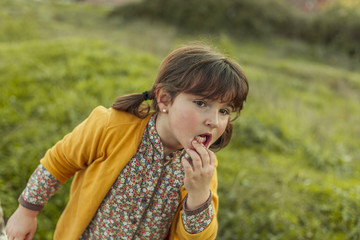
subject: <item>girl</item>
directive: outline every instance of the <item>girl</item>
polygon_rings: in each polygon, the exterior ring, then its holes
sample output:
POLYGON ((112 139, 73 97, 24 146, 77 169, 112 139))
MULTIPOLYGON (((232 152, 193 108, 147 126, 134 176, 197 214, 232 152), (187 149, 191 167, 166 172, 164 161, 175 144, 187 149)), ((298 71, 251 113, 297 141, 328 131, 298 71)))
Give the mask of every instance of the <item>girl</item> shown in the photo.
POLYGON ((120 97, 109 109, 100 106, 94 109, 89 117, 48 151, 31 177, 25 189, 19 198, 19 206, 8 222, 6 230, 9 239, 32 239, 36 229, 36 216, 59 186, 74 175, 69 201, 57 224, 53 239, 215 239, 218 227, 217 218, 218 201, 216 168, 217 162, 213 150, 220 150, 229 143, 232 133, 232 124, 231 113, 239 114, 248 93, 248 82, 240 67, 234 62, 204 46, 186 46, 172 52, 164 59, 155 82, 150 90, 139 94, 132 94, 120 97), (152 108, 143 102, 152 99, 152 108))

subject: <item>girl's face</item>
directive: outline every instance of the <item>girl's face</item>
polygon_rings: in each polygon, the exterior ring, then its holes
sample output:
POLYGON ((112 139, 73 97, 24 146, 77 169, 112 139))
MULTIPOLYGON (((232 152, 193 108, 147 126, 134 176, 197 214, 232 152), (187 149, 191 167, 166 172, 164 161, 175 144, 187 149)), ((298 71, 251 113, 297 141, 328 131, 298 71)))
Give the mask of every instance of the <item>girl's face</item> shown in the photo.
MULTIPOLYGON (((196 140, 208 148, 223 134, 229 121, 230 113, 232 112, 232 108, 229 104, 214 100, 205 99, 200 96, 183 93, 179 93, 173 101, 172 103, 166 104, 162 103, 160 97, 158 100, 160 111, 157 122, 157 129, 163 143, 166 152, 170 152, 176 150, 176 149, 187 148, 193 149, 191 141, 196 140), (162 109, 166 109, 166 113, 162 113, 162 109)), ((159 95, 163 92, 166 96, 166 92, 160 91, 159 95)))

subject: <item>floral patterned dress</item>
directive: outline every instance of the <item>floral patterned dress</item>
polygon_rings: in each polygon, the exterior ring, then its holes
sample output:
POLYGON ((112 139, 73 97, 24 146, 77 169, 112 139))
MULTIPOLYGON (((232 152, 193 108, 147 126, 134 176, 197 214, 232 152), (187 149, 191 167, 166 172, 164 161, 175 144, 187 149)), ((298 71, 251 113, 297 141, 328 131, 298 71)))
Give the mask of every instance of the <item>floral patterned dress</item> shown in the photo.
MULTIPOLYGON (((167 235, 181 200, 180 190, 184 182, 184 172, 181 163, 181 157, 186 154, 184 150, 178 150, 164 157, 162 143, 155 127, 156 114, 150 119, 136 153, 121 172, 98 208, 90 223, 79 239, 164 239, 167 235)), ((62 184, 40 164, 31 177, 25 189, 19 199, 20 204, 32 210, 41 210, 48 200, 62 184)), ((198 210, 188 211, 185 205, 182 217, 183 225, 188 233, 198 233, 204 230, 212 220, 214 213, 211 197, 198 210)))

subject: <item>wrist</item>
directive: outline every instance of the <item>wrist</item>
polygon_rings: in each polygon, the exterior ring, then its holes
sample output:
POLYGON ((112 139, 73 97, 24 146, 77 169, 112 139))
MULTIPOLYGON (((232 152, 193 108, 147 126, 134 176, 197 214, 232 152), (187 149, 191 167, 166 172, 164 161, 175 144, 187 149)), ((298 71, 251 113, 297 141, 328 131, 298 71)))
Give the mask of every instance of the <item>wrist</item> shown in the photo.
POLYGON ((202 205, 208 200, 211 193, 211 191, 209 190, 205 192, 200 192, 195 194, 193 193, 188 193, 188 195, 186 201, 186 206, 189 211, 194 210, 198 208, 202 205))
POLYGON ((26 208, 26 209, 34 211, 39 212, 43 209, 44 206, 40 205, 38 205, 28 202, 24 199, 22 195, 20 195, 20 197, 18 199, 19 204, 24 208, 26 208))
POLYGON ((18 211, 25 216, 32 217, 36 217, 38 215, 39 211, 29 210, 31 209, 26 208, 20 204, 19 205, 19 206, 17 210, 18 211))

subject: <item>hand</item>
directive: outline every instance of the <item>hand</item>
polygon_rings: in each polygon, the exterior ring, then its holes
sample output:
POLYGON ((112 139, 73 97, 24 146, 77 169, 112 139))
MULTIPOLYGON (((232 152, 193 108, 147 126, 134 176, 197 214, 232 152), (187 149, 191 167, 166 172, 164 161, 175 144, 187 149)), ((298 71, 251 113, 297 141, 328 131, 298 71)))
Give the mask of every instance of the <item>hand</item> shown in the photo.
POLYGON ((188 210, 193 210, 197 208, 207 200, 210 194, 210 187, 211 181, 213 177, 215 166, 214 168, 215 160, 215 154, 204 146, 204 145, 195 140, 191 143, 194 149, 186 149, 187 154, 189 155, 192 160, 192 166, 189 162, 184 156, 182 160, 182 164, 184 168, 185 174, 184 184, 186 189, 188 193, 187 203, 186 203, 188 210))
POLYGON ((23 207, 23 206, 19 205, 19 206, 12 216, 10 218, 7 223, 5 231, 8 238, 8 240, 31 240, 33 237, 35 233, 37 226, 37 218, 38 211, 33 211, 23 207))

